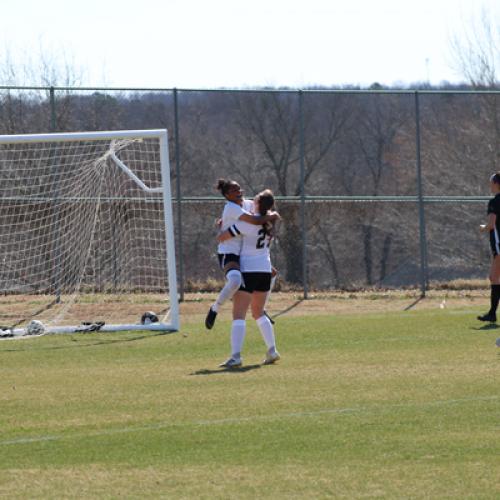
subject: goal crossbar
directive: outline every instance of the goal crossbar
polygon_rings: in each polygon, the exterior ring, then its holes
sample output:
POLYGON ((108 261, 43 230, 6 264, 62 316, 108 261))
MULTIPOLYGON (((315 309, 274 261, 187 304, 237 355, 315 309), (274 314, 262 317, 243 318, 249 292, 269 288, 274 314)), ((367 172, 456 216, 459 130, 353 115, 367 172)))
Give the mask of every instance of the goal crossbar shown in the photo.
POLYGON ((124 139, 157 138, 164 137, 166 140, 168 136, 166 129, 151 129, 147 130, 133 130, 110 131, 88 132, 49 133, 45 134, 22 134, 0 135, 0 142, 17 143, 48 142, 66 142, 78 140, 88 140, 103 141, 111 139, 124 139))

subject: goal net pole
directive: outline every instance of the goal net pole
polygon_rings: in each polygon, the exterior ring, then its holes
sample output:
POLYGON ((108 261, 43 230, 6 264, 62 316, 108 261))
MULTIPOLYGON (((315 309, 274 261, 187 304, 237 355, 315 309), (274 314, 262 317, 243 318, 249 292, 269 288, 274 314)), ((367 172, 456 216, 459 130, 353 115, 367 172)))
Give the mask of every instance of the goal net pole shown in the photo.
POLYGON ((170 296, 170 314, 172 326, 175 330, 179 330, 179 307, 177 291, 176 265, 175 254, 174 229, 171 197, 170 174, 170 168, 167 130, 163 130, 160 135, 160 160, 162 176, 163 199, 164 211, 167 257, 168 280, 170 296))

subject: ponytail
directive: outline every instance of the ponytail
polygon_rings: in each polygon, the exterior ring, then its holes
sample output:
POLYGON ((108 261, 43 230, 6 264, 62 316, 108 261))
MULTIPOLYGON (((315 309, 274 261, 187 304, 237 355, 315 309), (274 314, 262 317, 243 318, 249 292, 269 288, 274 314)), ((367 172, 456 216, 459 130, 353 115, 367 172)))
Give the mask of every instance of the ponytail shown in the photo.
POLYGON ((225 197, 230 188, 231 187, 238 184, 234 181, 229 179, 220 178, 217 182, 216 186, 215 186, 217 190, 221 192, 221 194, 225 197))

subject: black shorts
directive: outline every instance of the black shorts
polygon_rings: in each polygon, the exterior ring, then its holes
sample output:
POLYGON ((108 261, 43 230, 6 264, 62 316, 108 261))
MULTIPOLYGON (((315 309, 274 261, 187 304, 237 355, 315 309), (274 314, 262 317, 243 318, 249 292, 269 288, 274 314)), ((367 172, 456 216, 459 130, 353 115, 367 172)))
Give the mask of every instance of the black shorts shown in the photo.
POLYGON ((494 257, 495 257, 500 254, 500 241, 499 241, 497 236, 494 231, 490 231, 490 245, 493 256, 494 257))
POLYGON ((244 291, 248 293, 253 293, 254 291, 261 292, 266 292, 270 290, 271 286, 272 272, 243 272, 242 275, 243 279, 243 283, 241 287, 240 286, 240 291, 244 291))
POLYGON ((239 255, 228 253, 230 254, 218 254, 218 256, 219 264, 222 271, 228 263, 233 262, 237 263, 239 267, 240 261, 240 257, 239 255))

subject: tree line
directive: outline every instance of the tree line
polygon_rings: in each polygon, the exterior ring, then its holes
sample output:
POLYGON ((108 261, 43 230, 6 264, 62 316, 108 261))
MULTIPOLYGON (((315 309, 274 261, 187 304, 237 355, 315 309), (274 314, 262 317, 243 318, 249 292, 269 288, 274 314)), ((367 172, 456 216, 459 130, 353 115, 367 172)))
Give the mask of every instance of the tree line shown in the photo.
MULTIPOLYGON (((417 194, 416 162, 417 158, 415 101, 413 93, 343 92, 318 91, 301 93, 288 91, 178 92, 178 124, 175 123, 173 92, 86 92, 75 90, 56 91, 52 102, 48 91, 0 91, 0 133, 5 134, 69 131, 168 128, 171 139, 172 186, 177 184, 175 164, 179 155, 180 194, 183 198, 215 195, 214 186, 217 177, 229 177, 238 180, 249 196, 268 186, 280 197, 296 197, 304 193, 311 197, 346 196, 358 197, 405 196, 417 194)), ((305 215, 308 284, 315 288, 347 288, 367 286, 404 286, 418 284, 419 262, 419 222, 417 204, 405 201, 323 201, 306 202, 305 215)), ((458 93, 468 87, 448 88, 446 93, 421 93, 420 98, 420 151, 423 180, 423 194, 427 196, 479 196, 488 194, 487 183, 490 174, 500 169, 500 94, 458 93)), ((484 203, 427 203, 425 210, 430 279, 443 280, 483 276, 488 247, 474 231, 484 215, 484 203)), ((215 247, 213 221, 222 210, 223 199, 218 203, 182 203, 182 243, 186 282, 195 282, 218 276, 214 255, 215 247)), ((278 207, 284 218, 272 253, 284 281, 294 285, 301 285, 303 262, 303 229, 299 201, 283 201, 278 207)))

